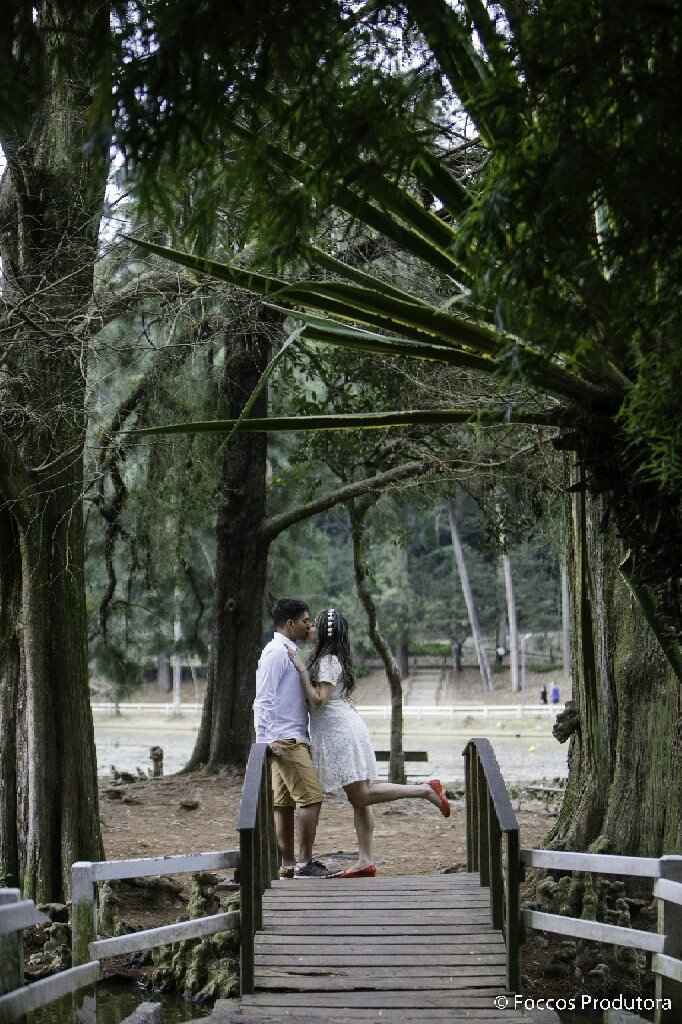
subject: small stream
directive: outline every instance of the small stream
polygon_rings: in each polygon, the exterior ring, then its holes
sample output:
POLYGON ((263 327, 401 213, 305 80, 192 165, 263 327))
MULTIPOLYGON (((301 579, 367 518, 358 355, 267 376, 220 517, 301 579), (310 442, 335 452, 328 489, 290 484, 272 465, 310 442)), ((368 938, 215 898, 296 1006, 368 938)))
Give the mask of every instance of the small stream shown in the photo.
MULTIPOLYGON (((164 993, 149 992, 128 981, 109 980, 99 983, 97 987, 97 1005, 96 1020, 97 1024, 119 1024, 143 1002, 161 1003, 162 1007, 161 1015, 163 1024, 182 1024, 189 1021, 208 1016, 211 1011, 210 1007, 196 1005, 177 996, 164 993)), ((27 1015, 28 1024, 73 1024, 74 1018, 72 999, 70 995, 27 1015)))

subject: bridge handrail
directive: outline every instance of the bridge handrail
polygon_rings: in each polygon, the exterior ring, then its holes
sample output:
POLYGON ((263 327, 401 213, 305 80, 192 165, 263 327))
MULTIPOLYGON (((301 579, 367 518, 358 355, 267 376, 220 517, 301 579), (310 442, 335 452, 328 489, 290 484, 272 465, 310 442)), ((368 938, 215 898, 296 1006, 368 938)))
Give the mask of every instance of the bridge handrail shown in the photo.
POLYGON ((240 993, 253 994, 255 985, 254 968, 255 959, 254 944, 255 933, 262 928, 262 895, 279 873, 279 857, 274 826, 273 798, 270 771, 272 754, 267 743, 253 743, 250 749, 241 796, 238 826, 240 837, 240 865, 239 869, 241 928, 240 949, 240 993))
POLYGON ((651 968, 656 980, 657 1022, 678 1020, 682 1004, 682 889, 682 856, 665 856, 658 858, 581 853, 568 851, 521 849, 520 861, 528 867, 656 879, 652 892, 659 904, 657 933, 534 910, 523 911, 524 924, 529 928, 619 946, 652 952, 651 968), (671 1016, 660 1006, 665 997, 672 1002, 671 1016))
POLYGON ((480 737, 469 740, 464 750, 467 833, 467 871, 479 873, 481 886, 490 888, 490 907, 493 927, 503 931, 506 949, 506 971, 507 987, 510 992, 518 992, 520 988, 520 946, 521 942, 519 888, 521 873, 519 850, 519 827, 490 740, 480 737), (504 836, 505 855, 503 859, 502 836, 504 836))

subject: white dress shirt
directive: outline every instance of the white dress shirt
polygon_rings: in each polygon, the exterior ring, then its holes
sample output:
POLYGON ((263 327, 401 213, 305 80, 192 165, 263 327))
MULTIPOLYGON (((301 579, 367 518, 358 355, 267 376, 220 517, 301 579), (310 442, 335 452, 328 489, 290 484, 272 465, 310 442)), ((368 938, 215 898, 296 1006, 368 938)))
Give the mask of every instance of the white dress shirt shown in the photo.
POLYGON ((257 742, 270 742, 283 739, 295 739, 300 742, 310 743, 308 710, 300 677, 287 652, 297 650, 296 644, 283 634, 275 631, 273 638, 263 649, 258 665, 256 677, 256 696, 253 707, 257 742))

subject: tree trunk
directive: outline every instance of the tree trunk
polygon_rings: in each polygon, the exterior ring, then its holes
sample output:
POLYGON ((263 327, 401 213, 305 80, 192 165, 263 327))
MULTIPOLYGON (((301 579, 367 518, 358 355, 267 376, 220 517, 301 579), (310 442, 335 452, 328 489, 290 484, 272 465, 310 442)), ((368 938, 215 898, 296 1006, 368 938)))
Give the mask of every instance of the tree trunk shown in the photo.
MULTIPOLYGON (((217 521, 215 620, 208 671, 208 683, 197 740, 186 771, 205 765, 212 772, 226 765, 241 770, 245 764, 252 740, 252 707, 255 690, 255 675, 261 647, 263 606, 269 546, 261 531, 266 509, 266 434, 238 432, 224 448, 219 511, 217 521)), ((258 322, 239 336, 230 338, 226 348, 223 388, 225 417, 237 418, 269 361, 270 333, 275 322, 272 314, 262 312, 258 322)), ((267 415, 267 398, 264 390, 259 396, 252 411, 253 416, 267 415)))
POLYGON ((14 522, 7 511, 0 511, 0 736, 3 740, 0 744, 0 887, 17 887, 19 883, 19 840, 17 828, 19 815, 17 702, 21 684, 21 637, 19 624, 21 620, 21 566, 19 554, 19 540, 14 522))
POLYGON ((512 692, 520 692, 518 637, 516 610, 510 557, 505 552, 502 556, 508 621, 509 625, 510 657, 511 685, 512 692))
POLYGON ((575 707, 559 717, 554 735, 571 734, 569 753, 569 780, 561 812, 547 840, 555 848, 647 856, 679 851, 682 844, 682 790, 679 784, 682 761, 679 682, 646 620, 618 570, 624 553, 614 530, 604 529, 604 500, 579 491, 573 496, 568 561, 573 617, 573 670, 575 707))
POLYGON ((11 547, 3 557, 2 602, 8 609, 19 600, 16 588, 21 583, 20 635, 2 627, 3 663, 0 669, 0 705, 3 722, 0 788, 3 822, 1 875, 18 876, 25 895, 40 901, 62 901, 69 895, 71 861, 103 857, 99 820, 94 739, 87 674, 82 505, 88 339, 84 329, 93 288, 93 274, 108 165, 107 125, 93 123, 93 103, 109 93, 109 7, 93 0, 55 0, 49 5, 16 5, 16 18, 6 20, 3 48, 5 83, 22 100, 0 126, 0 143, 7 161, 0 182, 0 256, 2 260, 2 296, 6 306, 0 416, 0 505, 11 547), (10 826, 10 789, 16 789, 16 836, 10 826))
POLYGON ((348 504, 351 523, 355 577, 357 593, 367 615, 369 636, 383 663, 390 688, 391 707, 389 781, 403 785, 406 780, 404 765, 403 738, 403 701, 401 673, 395 658, 378 626, 376 608, 370 588, 365 541, 365 526, 367 513, 376 500, 373 496, 348 504))
POLYGON ((449 499, 447 503, 454 558, 466 605, 473 639, 484 687, 487 691, 493 691, 494 687, 487 657, 483 644, 477 610, 466 567, 463 550, 457 525, 457 514, 454 501, 449 499))

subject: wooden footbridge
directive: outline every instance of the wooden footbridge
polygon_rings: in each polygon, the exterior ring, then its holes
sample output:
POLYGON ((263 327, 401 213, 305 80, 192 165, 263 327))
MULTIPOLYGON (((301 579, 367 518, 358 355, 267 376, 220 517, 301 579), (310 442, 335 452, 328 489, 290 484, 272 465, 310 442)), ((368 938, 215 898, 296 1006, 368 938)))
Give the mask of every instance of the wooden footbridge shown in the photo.
POLYGON ((317 879, 278 880, 266 746, 254 745, 248 765, 240 810, 240 866, 242 943, 240 1007, 219 1007, 214 1021, 250 1024, 279 1021, 340 1023, 354 1020, 403 1023, 442 1020, 450 1024, 558 1021, 554 1013, 534 1017, 514 1007, 514 993, 519 991, 519 916, 518 893, 520 869, 518 827, 491 745, 487 740, 470 741, 465 752, 468 872, 349 880, 317 879))
POLYGON ((455 1024, 558 1024, 554 1009, 528 1009, 519 995, 521 927, 649 952, 655 981, 656 1024, 678 1024, 682 1017, 682 856, 634 857, 520 848, 518 825, 489 740, 473 738, 465 748, 467 872, 342 880, 279 878, 267 744, 255 744, 250 752, 240 805, 240 850, 76 864, 72 865, 72 954, 74 966, 44 980, 23 986, 21 930, 46 919, 16 890, 0 889, 0 1024, 22 1021, 25 1013, 73 992, 75 1021, 95 1023, 96 989, 105 959, 238 928, 240 937, 240 999, 219 1001, 205 1024, 345 1024, 356 1021, 409 1024, 440 1020, 455 1024), (240 909, 110 938, 98 937, 96 907, 98 881, 239 867, 240 909), (653 932, 519 907, 519 886, 524 868, 651 879, 658 906, 658 931, 653 932))

